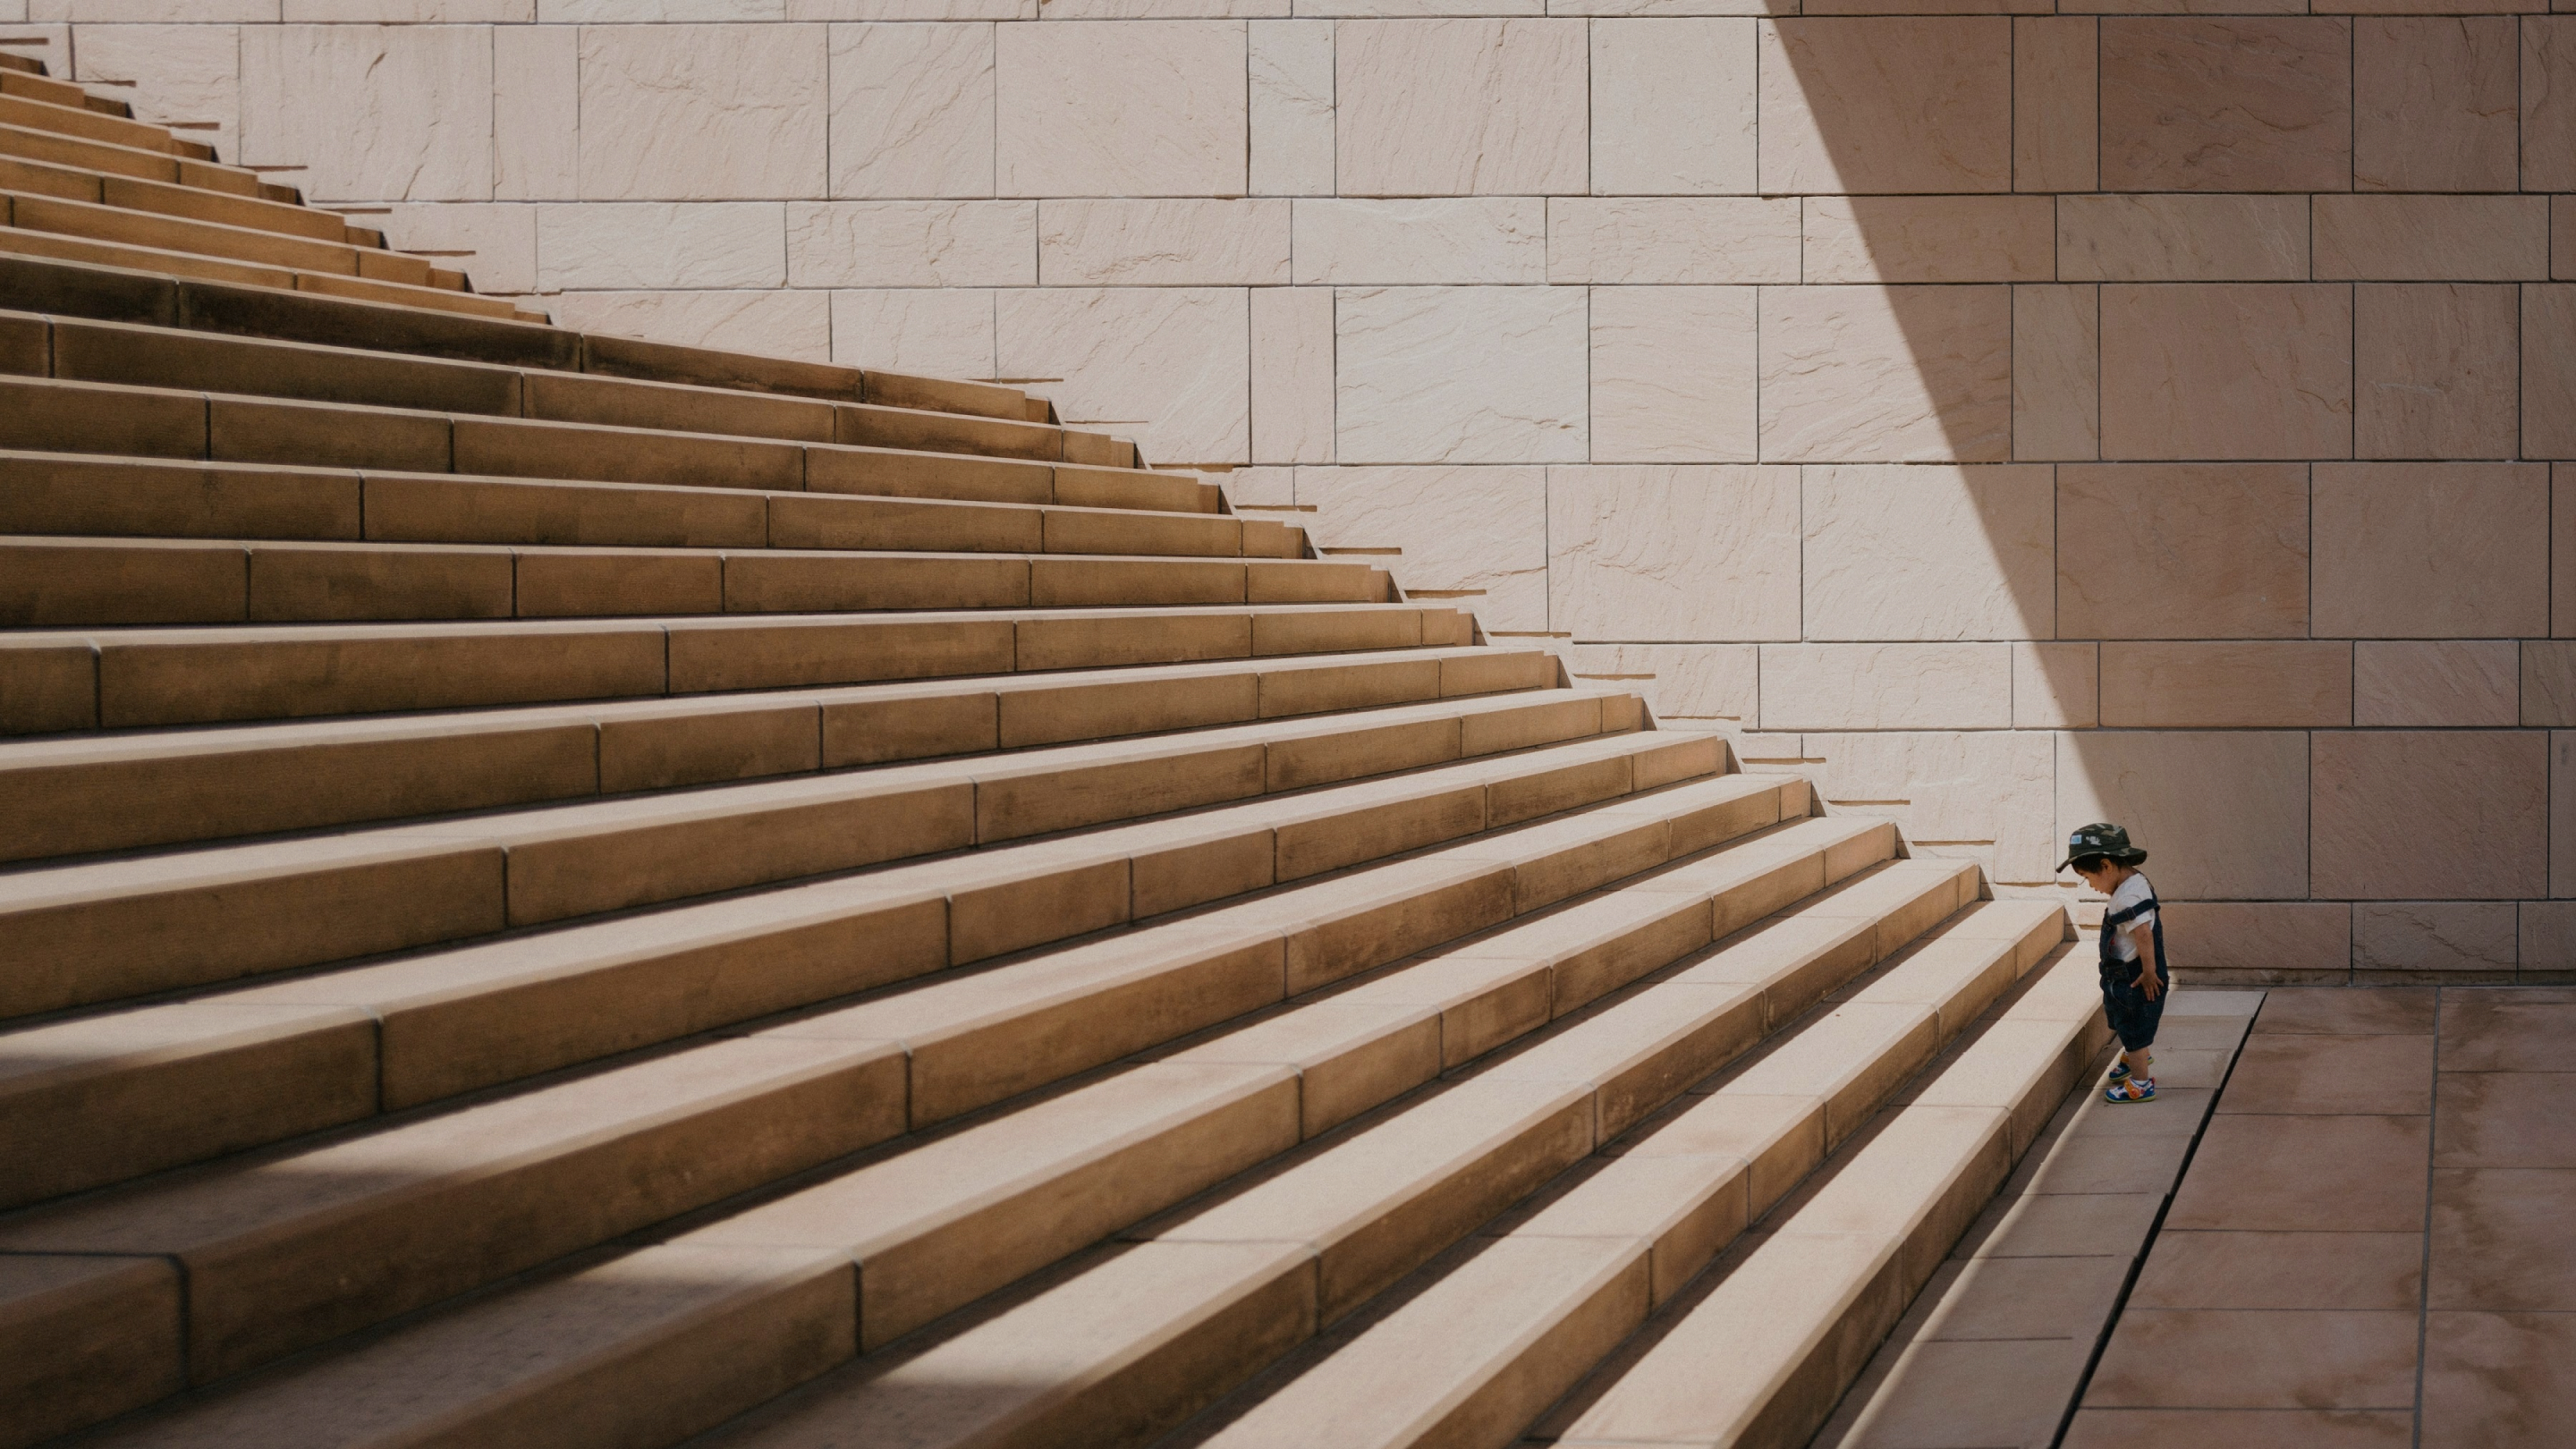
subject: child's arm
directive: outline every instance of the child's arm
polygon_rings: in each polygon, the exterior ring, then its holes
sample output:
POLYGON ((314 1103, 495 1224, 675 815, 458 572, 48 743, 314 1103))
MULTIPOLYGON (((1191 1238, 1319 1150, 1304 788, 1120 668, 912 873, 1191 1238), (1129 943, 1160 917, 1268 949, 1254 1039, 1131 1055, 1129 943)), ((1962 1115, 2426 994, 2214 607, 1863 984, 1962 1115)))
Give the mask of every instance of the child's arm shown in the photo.
POLYGON ((2139 962, 2142 968, 2141 975, 2133 984, 2152 1002, 2161 993, 2160 966, 2152 922, 2142 921, 2121 926, 2139 950, 2139 962))

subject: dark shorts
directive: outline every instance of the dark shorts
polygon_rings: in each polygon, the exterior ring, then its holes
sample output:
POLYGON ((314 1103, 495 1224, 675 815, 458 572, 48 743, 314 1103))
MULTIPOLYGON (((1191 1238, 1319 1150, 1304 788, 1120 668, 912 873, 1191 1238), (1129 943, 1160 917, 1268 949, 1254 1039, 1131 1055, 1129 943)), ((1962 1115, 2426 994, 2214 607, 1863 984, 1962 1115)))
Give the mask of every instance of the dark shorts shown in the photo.
POLYGON ((2125 1050, 2138 1051, 2153 1046, 2165 1001, 2171 990, 2170 973, 2159 968, 2159 994, 2151 1000, 2134 983, 2141 969, 2137 961, 2102 964, 2101 983, 2108 1022, 2125 1050))

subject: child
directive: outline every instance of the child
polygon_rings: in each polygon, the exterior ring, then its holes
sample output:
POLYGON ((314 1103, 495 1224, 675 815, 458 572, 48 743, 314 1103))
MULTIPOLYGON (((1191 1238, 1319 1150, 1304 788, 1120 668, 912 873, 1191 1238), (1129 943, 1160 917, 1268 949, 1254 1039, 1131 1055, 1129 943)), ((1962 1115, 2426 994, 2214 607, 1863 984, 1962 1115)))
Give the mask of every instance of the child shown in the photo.
POLYGON ((2108 896, 2100 938, 2100 981, 2109 1022, 2123 1048, 2110 1073, 2104 1099, 2113 1104, 2143 1102, 2155 1097, 2151 1052, 2170 979, 2156 898, 2149 880, 2135 868, 2148 858, 2146 851, 2133 847, 2124 828, 2100 822, 2073 831, 2061 869, 2071 865, 2088 886, 2108 896))

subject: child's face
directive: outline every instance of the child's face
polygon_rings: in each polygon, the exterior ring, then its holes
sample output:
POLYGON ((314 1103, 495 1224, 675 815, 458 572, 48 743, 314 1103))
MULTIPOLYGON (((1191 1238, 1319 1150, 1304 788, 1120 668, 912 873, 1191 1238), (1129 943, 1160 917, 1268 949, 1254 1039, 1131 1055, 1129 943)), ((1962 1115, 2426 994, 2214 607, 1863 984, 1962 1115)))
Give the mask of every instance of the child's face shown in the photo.
POLYGON ((2109 874, 2110 868, 2108 861, 2102 857, 2075 863, 2073 868, 2089 887, 2099 890, 2104 888, 2104 882, 2109 874))

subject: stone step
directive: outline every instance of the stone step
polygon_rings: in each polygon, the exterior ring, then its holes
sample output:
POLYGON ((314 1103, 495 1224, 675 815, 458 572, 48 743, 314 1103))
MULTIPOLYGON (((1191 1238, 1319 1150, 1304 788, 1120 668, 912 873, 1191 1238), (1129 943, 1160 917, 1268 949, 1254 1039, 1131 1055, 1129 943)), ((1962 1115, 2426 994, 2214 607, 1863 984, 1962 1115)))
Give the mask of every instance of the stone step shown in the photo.
MULTIPOLYGON (((290 467, 0 450, 0 532, 70 536, 704 548, 830 548, 959 552, 1123 553, 1185 557, 1303 559, 1310 549, 1303 529, 1250 515, 732 489, 290 467)), ((0 321, 0 357, 11 336, 0 321)))
MULTIPOLYGON (((1190 806, 1190 780, 1093 805, 1082 787, 1116 788, 1152 770, 1094 746, 1095 771, 1062 770, 1049 799, 1039 752, 937 774, 919 766, 609 801, 453 821, 0 873, 2 1018, 206 986, 377 953, 479 938, 508 929, 976 847, 975 804, 988 801, 997 843, 1038 814, 1135 821, 1004 852, 985 847, 908 871, 882 868, 817 894, 831 912, 881 918, 889 940, 910 940, 923 923, 898 919, 928 900, 949 900, 934 933, 940 964, 960 964, 1186 907, 1717 770, 1724 755, 1708 736, 1623 733, 1494 758, 1433 765, 1388 780, 1314 788, 1271 798, 1249 781, 1229 797, 1202 783, 1194 793, 1241 804, 1154 821, 1137 816, 1190 806)), ((1526 719, 1497 721, 1495 731, 1578 728, 1580 704, 1539 699, 1526 719)), ((744 906, 753 916, 810 905, 803 897, 744 906)))
POLYGON ((353 244, 348 225, 335 213, 105 170, 0 155, 0 191, 33 194, 299 237, 327 243, 353 244))
POLYGON ((890 552, 854 550, 537 548, 455 545, 50 538, 0 535, 0 627, 63 629, 143 625, 568 618, 1235 604, 1386 602, 1393 593, 1388 577, 1365 562, 1318 559, 1255 560, 1114 555, 890 552))
POLYGON ((354 247, 339 239, 324 241, 213 221, 17 191, 0 191, 0 222, 22 231, 59 234, 118 245, 225 258, 312 273, 333 274, 429 287, 429 263, 407 254, 354 247))
POLYGON ((847 408, 865 419, 839 429, 910 435, 907 446, 788 440, 581 422, 355 405, 0 375, 0 447, 22 450, 421 472, 456 472, 575 481, 649 483, 1200 512, 1223 512, 1221 490, 1194 475, 935 449, 955 440, 948 423, 996 424, 942 414, 847 408))
MULTIPOLYGON (((526 1388, 567 1371, 656 1410, 614 1439, 558 1438, 551 1442, 667 1443, 850 1356, 857 1347, 960 1306, 1299 1142, 1298 1069, 1268 1060, 1201 1060, 1203 1049, 1162 1058, 939 1137, 659 1246, 429 1319, 371 1350, 320 1360, 245 1392, 137 1426, 138 1442, 391 1443, 431 1415, 490 1441, 525 1423, 526 1388), (758 1383, 727 1373, 706 1332, 729 1332, 667 1298, 611 1321, 597 1314, 603 1289, 660 1276, 684 1262, 729 1263, 732 1334, 763 1345, 811 1338, 815 1325, 837 1322, 842 1328, 758 1383), (513 1347, 454 1374, 433 1370, 467 1323, 478 1340, 513 1347), (529 1335, 539 1321, 583 1328, 540 1341, 529 1335), (852 1263, 868 1285, 868 1310, 853 1303, 852 1263), (636 1373, 656 1361, 671 1367, 647 1383, 636 1373), (419 1397, 424 1369, 439 1387, 419 1397), (813 1278, 838 1278, 818 1295, 813 1278)), ((1805 820, 1703 858, 1743 853, 1730 886, 1710 875, 1702 892, 1662 893, 1660 914, 1711 914, 1799 860, 1818 878, 1826 851, 1884 853, 1892 837, 1877 823, 1805 820)), ((1269 970, 1238 968, 1251 1002, 1276 993, 1280 959, 1333 934, 1328 916, 1394 893, 1372 889, 1360 903, 1322 884, 1235 907, 1246 944, 1271 940, 1269 970)), ((1474 914, 1408 919, 1402 931, 1345 928, 1325 949, 1346 974, 1389 961, 1475 924, 1513 918, 1508 891, 1474 914)), ((1436 1050, 1347 1083, 1354 1102, 1405 1092, 1439 1071, 1436 1050)), ((1628 831, 1661 817, 1693 822, 1710 786, 1686 786, 1615 809, 1628 831)), ((860 1008, 781 1029, 848 1044, 870 1029, 860 1008)), ((1000 968, 989 992, 951 1005, 959 1024, 987 1033, 992 1002, 1011 998, 1000 968)), ((1508 835, 1453 852, 1490 874, 1514 857, 1508 835)), ((907 1044, 916 1072, 936 1069, 941 1041, 928 1034, 907 1044)), ((1575 816, 1520 833, 1568 842, 1575 816)), ((1172 922, 1215 945, 1214 917, 1172 922)), ((915 995, 916 1028, 932 1015, 932 986, 915 995)), ((1288 1016, 1335 1014, 1328 1000, 1289 1008, 1288 1016)), ((1702 840, 1710 822, 1700 818, 1681 833, 1702 840)), ((1603 878, 1561 884, 1557 899, 1603 878)), ((1722 809, 1742 819, 1742 794, 1722 809)), ((1545 1011, 1516 1030, 1540 1029, 1545 1011)))
POLYGON ((21 97, 53 104, 88 109, 101 109, 104 114, 122 116, 130 114, 124 103, 91 96, 86 90, 77 84, 30 73, 13 70, 0 74, 0 95, 21 97))
POLYGON ((519 310, 506 300, 337 273, 323 273, 25 229, 0 229, 0 252, 10 261, 44 262, 57 259, 131 269, 167 278, 190 278, 272 291, 302 293, 501 320, 520 318, 519 310))
MULTIPOLYGON (((1513 1440, 1867 1121, 1891 1091, 2066 939, 2067 921, 2053 902, 1969 902, 1881 978, 1857 990, 1829 994, 1832 1010, 1731 1079, 1585 1165, 1467 1259, 1410 1286, 1401 1306, 1246 1406, 1219 1406, 1224 1425, 1198 1441, 1217 1449, 1328 1442, 1351 1449, 1513 1440)), ((1853 950, 1870 928, 1871 895, 1899 882, 1891 870, 1741 938, 1742 963, 1695 966, 1676 980, 1727 980, 1768 959, 1797 958, 1823 944, 1823 962, 1853 950)), ((2058 1072, 2052 1106, 2082 1063, 2062 1053, 2046 1062, 2058 1072)), ((2020 1044, 2014 1029, 1983 1039, 1971 1056, 2020 1044)), ((1699 1363, 1703 1374, 1735 1360, 1717 1355, 1699 1363)), ((1880 955, 1890 955, 1888 928, 1880 924, 1880 955)), ((1679 1442, 1734 1442, 1718 1434, 1679 1442)), ((1745 1324, 1756 1334, 1776 1319, 1745 1324)))
POLYGON ((377 719, 355 719, 0 743, 0 811, 14 826, 0 841, 0 860, 28 860, 708 784, 1544 688, 1559 679, 1553 654, 1472 647, 854 687, 817 692, 734 694, 377 719))
POLYGON ((29 75, 42 76, 47 74, 44 63, 33 58, 0 51, 0 69, 6 69, 29 75))
POLYGON ((1943 1070, 1728 1270, 1726 1275, 1593 1399, 1554 1442, 1589 1449, 1643 1442, 1805 1445, 1957 1240, 1995 1192, 2106 1039, 2094 963, 2077 949, 2062 947, 2044 973, 1971 1048, 1943 1070))
POLYGON ((84 105, 67 105, 18 94, 0 93, 0 124, 110 143, 196 161, 214 161, 212 147, 179 139, 164 128, 106 114, 84 105))
MULTIPOLYGON (((780 1176, 833 1139, 885 1140, 904 1132, 913 1072, 939 1080, 987 1056, 929 1039, 873 1038, 883 1007, 844 1010, 507 1096, 78 1200, 0 1225, 0 1252, 97 1251, 169 1254, 188 1268, 187 1376, 202 1383, 737 1191, 759 1159, 780 1176), (569 1190, 589 1206, 532 1232, 512 1203, 548 1201, 569 1190)), ((998 999, 1022 1003, 1050 987, 1058 1028, 1103 1040, 1063 1040, 1033 1072, 1120 1055, 1123 1040, 1148 1044, 1280 998, 1286 959, 1356 970, 1546 903, 1539 879, 1560 897, 1603 879, 1603 866, 1567 871, 1565 864, 1670 817, 1695 841, 1755 829, 1797 782, 1733 777, 1483 838, 1466 847, 1227 908, 1130 933, 1138 969, 1119 974, 1048 956, 998 968, 1032 983, 998 999), (1493 883, 1471 902, 1435 909, 1465 877, 1493 883), (1152 1012, 1138 987, 1159 973, 1164 1001, 1152 1012), (1061 1020, 1079 997, 1094 1001, 1085 1020, 1061 1020)), ((1275 1108, 1292 1079, 1282 1068, 1171 1065, 1134 1072, 927 1145, 928 1181, 915 1161, 881 1224, 915 1256, 957 1253, 965 1237, 1001 1235, 979 1262, 916 1285, 910 1302, 880 1312, 928 1312, 931 1298, 962 1302, 1011 1255, 1025 1256, 1074 1231, 1057 1255, 1120 1225, 1102 1209, 1173 1202, 1205 1180, 1209 1152, 1248 1166, 1270 1133, 1232 1141, 1245 1116, 1205 1089, 1275 1108), (979 1181, 1022 1179, 1007 1202, 958 1180, 955 1163, 979 1181), (1116 1137, 1136 1138, 1140 1112, 1155 1126, 1121 1165, 1116 1137)), ((943 1015, 963 1035, 999 1036, 992 990, 960 997, 951 981, 912 996, 913 1026, 943 1015)), ((784 1199, 787 1215, 887 1187, 884 1173, 864 1171, 784 1199)), ((1886 828, 1839 825, 1806 833, 1807 856, 1859 835, 1887 842, 1886 828)), ((1044 1028, 1023 1014, 1021 1034, 1038 1040, 1044 1028)), ((1764 860, 1796 854, 1776 837, 1764 860)))

